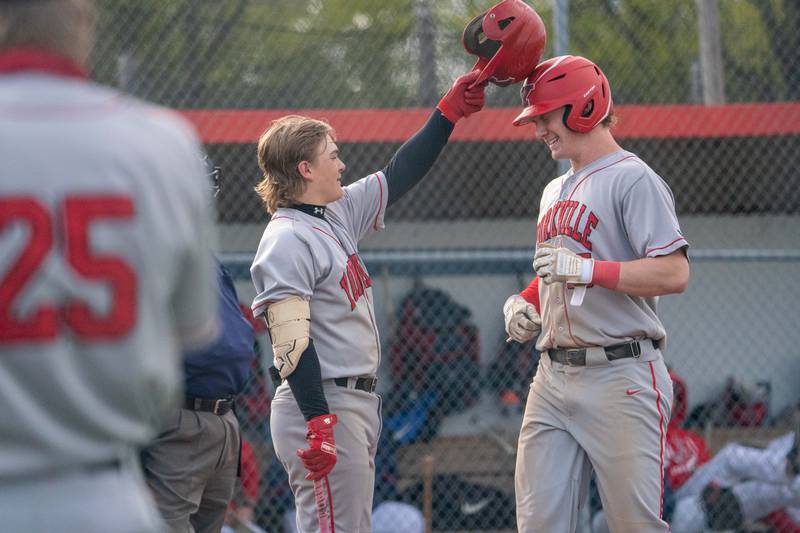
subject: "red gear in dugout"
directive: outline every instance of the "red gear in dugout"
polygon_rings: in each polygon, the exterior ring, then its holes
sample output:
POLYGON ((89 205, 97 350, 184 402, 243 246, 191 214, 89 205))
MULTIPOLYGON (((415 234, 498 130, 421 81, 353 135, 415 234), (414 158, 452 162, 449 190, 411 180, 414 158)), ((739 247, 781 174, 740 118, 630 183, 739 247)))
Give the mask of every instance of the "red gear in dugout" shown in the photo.
POLYGON ((468 53, 479 57, 473 69, 481 71, 479 76, 470 86, 476 86, 489 81, 499 86, 505 86, 520 82, 532 72, 540 60, 546 41, 546 32, 544 24, 536 11, 521 0, 505 0, 477 16, 465 27, 461 40, 468 53))

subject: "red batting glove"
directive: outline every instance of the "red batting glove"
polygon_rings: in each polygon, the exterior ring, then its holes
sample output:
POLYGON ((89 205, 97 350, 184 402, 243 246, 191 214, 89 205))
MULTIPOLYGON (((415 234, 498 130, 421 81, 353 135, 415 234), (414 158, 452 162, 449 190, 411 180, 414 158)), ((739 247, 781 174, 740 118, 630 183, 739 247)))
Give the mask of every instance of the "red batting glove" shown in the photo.
POLYGON ((437 106, 444 117, 454 124, 463 117, 467 117, 481 110, 484 106, 486 82, 470 89, 468 87, 476 80, 480 73, 477 69, 457 78, 448 92, 442 98, 437 106))
POLYGON ((336 464, 336 448, 333 427, 337 422, 337 416, 332 413, 315 417, 307 422, 308 431, 306 437, 309 448, 304 450, 298 449, 296 453, 309 473, 305 477, 309 480, 315 480, 320 479, 328 475, 336 464))

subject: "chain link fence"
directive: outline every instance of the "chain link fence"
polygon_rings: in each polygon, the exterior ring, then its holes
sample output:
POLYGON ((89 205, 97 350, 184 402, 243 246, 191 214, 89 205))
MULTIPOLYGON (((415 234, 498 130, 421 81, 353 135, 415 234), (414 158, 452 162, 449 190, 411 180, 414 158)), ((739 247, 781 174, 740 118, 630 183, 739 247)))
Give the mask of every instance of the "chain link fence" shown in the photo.
MULTIPOLYGON (((694 432, 707 445, 710 462, 738 452, 728 444, 764 445, 797 427, 800 368, 798 265, 800 260, 800 4, 793 0, 530 0, 549 30, 545 57, 556 55, 555 42, 568 42, 566 51, 596 60, 610 79, 619 122, 615 132, 623 147, 642 156, 672 187, 683 231, 691 243, 692 279, 685 295, 662 298, 659 309, 670 337, 665 360, 684 384, 685 418, 672 423, 694 432), (554 29, 556 15, 567 23, 554 29)), ((428 178, 388 211, 386 231, 362 243, 363 257, 372 277, 383 350, 379 389, 384 398, 384 428, 377 464, 375 503, 400 502, 410 506, 377 506, 375 531, 413 532, 422 514, 434 531, 515 531, 513 471, 521 415, 538 356, 531 345, 505 344, 501 308, 505 298, 529 282, 539 196, 545 184, 558 174, 558 166, 528 128, 513 128, 510 123, 520 107, 517 88, 489 87, 485 111, 461 123, 428 178), (394 529, 380 529, 388 514, 394 529)), ((495 3, 485 0, 104 0, 92 71, 100 81, 183 112, 197 127, 211 157, 224 173, 218 204, 220 254, 233 271, 244 304, 254 296, 247 270, 268 217, 252 189, 259 178, 254 142, 270 121, 290 112, 328 119, 335 128, 350 182, 382 168, 402 142, 420 127, 451 81, 473 65, 460 42, 461 30, 471 18, 495 3)), ((261 332, 262 356, 239 408, 246 443, 243 483, 235 504, 254 507, 254 524, 271 532, 290 531, 292 495, 271 448, 268 422, 271 387, 264 370, 271 360, 269 341, 261 332)), ((800 523, 800 510, 785 503, 761 507, 739 530, 780 531, 779 518, 800 523)), ((581 515, 579 531, 588 533, 601 505, 594 491, 581 515)), ((694 470, 698 465, 677 445, 667 448, 667 464, 694 470)), ((735 518, 735 511, 721 510, 718 527, 735 518)), ((750 455, 739 454, 734 461, 743 466, 750 455)))

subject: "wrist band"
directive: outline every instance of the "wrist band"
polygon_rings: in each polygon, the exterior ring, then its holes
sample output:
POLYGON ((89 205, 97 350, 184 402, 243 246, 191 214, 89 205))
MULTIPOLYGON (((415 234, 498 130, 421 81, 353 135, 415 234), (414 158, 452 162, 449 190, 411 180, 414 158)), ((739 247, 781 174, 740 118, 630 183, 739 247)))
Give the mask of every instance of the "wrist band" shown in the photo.
POLYGON ((599 261, 595 260, 592 278, 591 282, 599 286, 613 290, 616 289, 619 283, 621 262, 613 261, 599 261))

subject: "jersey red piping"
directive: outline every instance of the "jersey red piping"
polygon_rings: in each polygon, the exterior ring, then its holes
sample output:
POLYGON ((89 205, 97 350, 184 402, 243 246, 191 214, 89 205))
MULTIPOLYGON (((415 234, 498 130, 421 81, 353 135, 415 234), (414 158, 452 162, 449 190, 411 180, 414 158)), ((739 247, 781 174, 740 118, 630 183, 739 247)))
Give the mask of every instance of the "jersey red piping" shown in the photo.
MULTIPOLYGON (((344 247, 341 243, 335 236, 331 235, 322 229, 313 225, 312 228, 330 237, 335 240, 346 254, 348 254, 347 250, 344 247)), ((380 357, 380 349, 378 340, 378 330, 371 312, 369 312, 370 318, 376 335, 376 341, 378 344, 378 353, 380 357)), ((360 256, 356 253, 359 258, 361 260, 360 256)), ((367 310, 369 311, 369 306, 367 310)))
POLYGON ((682 240, 685 240, 683 236, 677 238, 668 244, 661 247, 654 248, 649 250, 647 250, 645 255, 648 255, 653 252, 664 249, 669 247, 675 243, 682 240))
POLYGON ((252 309, 254 316, 258 316, 261 315, 261 309, 269 305, 269 304, 274 302, 274 300, 269 300, 261 303, 256 306, 256 307, 252 309))
POLYGON ((660 466, 659 470, 660 474, 660 485, 661 489, 659 501, 659 519, 663 516, 664 477, 664 445, 665 441, 664 418, 660 403, 661 395, 656 383, 656 379, 652 360, 649 365, 652 381, 652 386, 656 393, 656 407, 659 414, 659 443, 660 451, 659 456, 660 466))
POLYGON ((338 238, 333 235, 330 234, 324 230, 316 226, 312 226, 312 228, 326 235, 336 241, 337 243, 342 249, 346 254, 348 252, 347 251, 341 243, 338 238))
MULTIPOLYGON (((590 177, 595 173, 598 172, 625 160, 636 157, 635 155, 628 155, 603 167, 596 169, 588 174, 577 183, 566 200, 571 200, 578 187, 584 183, 590 177)), ((566 288, 562 293, 565 316, 567 322, 569 335, 577 345, 577 341, 572 334, 571 321, 569 317, 568 308, 566 297, 566 288)))
POLYGON ((20 47, 7 50, 0 54, 0 73, 11 73, 37 71, 59 76, 86 80, 89 74, 85 68, 68 58, 46 48, 38 47, 20 47))
MULTIPOLYGON (((261 313, 261 309, 266 307, 270 304, 275 302, 277 300, 267 300, 262 302, 257 306, 252 308, 252 313, 253 311, 254 316, 259 316, 261 313)), ((270 220, 270 222, 281 219, 285 219, 293 221, 295 220, 294 218, 282 215, 274 215, 270 220)))
POLYGON ((595 173, 598 172, 625 160, 636 157, 635 155, 630 155, 624 157, 605 166, 597 169, 593 171, 588 174, 577 183, 570 194, 567 200, 571 200, 574 194, 578 188, 583 183, 591 176, 595 173))

